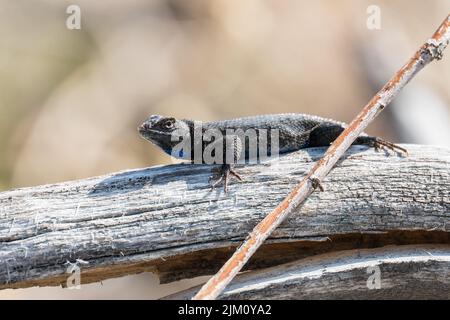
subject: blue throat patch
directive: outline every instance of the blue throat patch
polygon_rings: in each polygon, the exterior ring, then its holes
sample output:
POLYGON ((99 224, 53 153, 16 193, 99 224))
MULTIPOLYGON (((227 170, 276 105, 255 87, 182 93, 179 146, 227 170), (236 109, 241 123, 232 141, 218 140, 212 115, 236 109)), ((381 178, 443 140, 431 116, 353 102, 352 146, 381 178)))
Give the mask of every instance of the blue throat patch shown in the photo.
POLYGON ((163 151, 167 154, 171 156, 176 156, 174 157, 182 158, 184 157, 184 153, 183 149, 179 150, 178 153, 174 154, 172 154, 172 148, 168 147, 169 148, 164 148, 163 151))

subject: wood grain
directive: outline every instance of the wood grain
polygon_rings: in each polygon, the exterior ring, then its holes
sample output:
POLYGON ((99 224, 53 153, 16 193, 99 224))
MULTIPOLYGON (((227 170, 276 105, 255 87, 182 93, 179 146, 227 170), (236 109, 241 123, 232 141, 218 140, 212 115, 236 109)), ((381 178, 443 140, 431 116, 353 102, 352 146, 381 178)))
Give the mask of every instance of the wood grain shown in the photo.
MULTIPOLYGON (((157 272, 162 282, 214 273, 232 253, 235 246, 240 243, 263 217, 264 213, 274 208, 323 153, 325 148, 310 148, 285 156, 274 162, 236 168, 246 178, 244 183, 232 182, 227 195, 219 188, 211 193, 208 182, 212 166, 181 164, 134 170, 81 180, 14 190, 0 193, 0 288, 14 288, 36 286, 64 285, 68 276, 67 263, 81 259, 89 263, 80 265, 82 272, 81 282, 86 283, 146 271, 157 272)), ((346 156, 324 181, 325 192, 316 192, 286 221, 273 234, 248 265, 249 269, 263 268, 323 253, 349 249, 381 247, 390 244, 449 244, 450 191, 450 149, 441 147, 407 145, 410 155, 406 158, 360 146, 351 147, 346 156)))
MULTIPOLYGON (((450 245, 417 245, 415 246, 393 246, 374 249, 355 250, 325 254, 301 260, 260 271, 241 274, 233 282, 218 298, 225 300, 282 299, 426 299, 450 299, 450 245)), ((164 298, 165 299, 191 299, 200 287, 190 289, 164 298)))

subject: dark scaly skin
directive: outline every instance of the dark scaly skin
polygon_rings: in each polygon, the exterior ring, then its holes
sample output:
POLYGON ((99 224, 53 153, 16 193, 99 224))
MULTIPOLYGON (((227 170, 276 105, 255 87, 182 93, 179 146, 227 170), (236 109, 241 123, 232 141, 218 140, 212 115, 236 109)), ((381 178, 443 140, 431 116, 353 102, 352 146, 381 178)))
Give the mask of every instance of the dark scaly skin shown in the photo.
MULTIPOLYGON (((219 130, 226 138, 216 143, 223 143, 224 148, 224 161, 220 171, 218 180, 211 186, 216 186, 220 181, 224 180, 224 190, 226 191, 229 177, 232 175, 242 181, 241 177, 233 170, 233 163, 237 163, 236 151, 245 146, 245 161, 255 160, 250 157, 248 146, 234 136, 227 136, 226 129, 241 130, 255 129, 258 136, 259 130, 264 129, 269 137, 273 128, 279 131, 279 155, 299 150, 304 148, 328 146, 340 135, 346 126, 344 123, 311 115, 301 114, 275 114, 273 115, 263 115, 209 122, 202 122, 202 136, 205 131, 212 129, 219 130), (234 154, 232 163, 226 163, 225 158, 228 151, 234 154), (225 139, 230 139, 234 142, 232 149, 226 147, 225 139)), ((154 115, 148 118, 139 128, 140 135, 158 146, 169 155, 184 159, 193 161, 191 154, 173 154, 172 149, 179 141, 171 142, 170 137, 174 130, 178 130, 184 136, 194 137, 194 122, 190 120, 180 120, 170 117, 154 115)), ((408 154, 405 149, 382 139, 362 134, 357 138, 353 144, 367 145, 377 149, 384 148, 401 153, 408 154)), ((202 141, 202 151, 212 142, 202 141)), ((270 139, 268 139, 268 154, 271 155, 271 146, 270 139)), ((193 143, 190 150, 194 150, 193 143)))

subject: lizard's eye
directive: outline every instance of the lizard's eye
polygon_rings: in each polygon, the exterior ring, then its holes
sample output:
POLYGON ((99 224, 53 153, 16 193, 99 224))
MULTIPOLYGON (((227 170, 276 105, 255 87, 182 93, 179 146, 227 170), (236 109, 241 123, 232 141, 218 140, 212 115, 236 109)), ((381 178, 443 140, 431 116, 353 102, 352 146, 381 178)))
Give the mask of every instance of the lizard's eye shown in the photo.
POLYGON ((173 120, 171 119, 167 120, 163 123, 163 126, 167 129, 169 129, 173 128, 174 124, 173 120))

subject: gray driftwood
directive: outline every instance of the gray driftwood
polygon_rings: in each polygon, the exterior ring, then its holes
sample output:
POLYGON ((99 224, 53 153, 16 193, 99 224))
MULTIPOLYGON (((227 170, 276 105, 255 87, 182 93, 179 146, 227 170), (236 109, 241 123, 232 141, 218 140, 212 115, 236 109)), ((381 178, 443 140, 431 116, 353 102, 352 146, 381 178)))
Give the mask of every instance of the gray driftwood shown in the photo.
MULTIPOLYGON (((351 299, 450 299, 450 245, 408 245, 406 246, 390 246, 373 249, 352 250, 330 253, 316 256, 266 269, 262 271, 244 273, 236 277, 233 282, 221 295, 219 299, 351 299)), ((167 297, 164 299, 190 299, 197 293, 200 287, 196 287, 167 297)))
MULTIPOLYGON (((80 262, 82 284, 128 274, 150 271, 158 274, 162 282, 214 273, 255 225, 285 196, 323 152, 324 147, 300 151, 283 157, 277 162, 236 168, 247 180, 242 183, 233 182, 227 195, 219 188, 211 193, 208 182, 212 166, 180 164, 128 171, 82 180, 15 190, 0 193, 0 288, 14 288, 34 286, 66 285, 68 263, 80 262)), ((449 244, 450 216, 450 149, 440 147, 407 145, 410 155, 406 158, 357 146, 352 147, 346 156, 324 181, 325 192, 315 192, 273 235, 251 260, 247 268, 255 269, 273 266, 324 253, 354 249, 381 247, 386 245, 449 244)))

